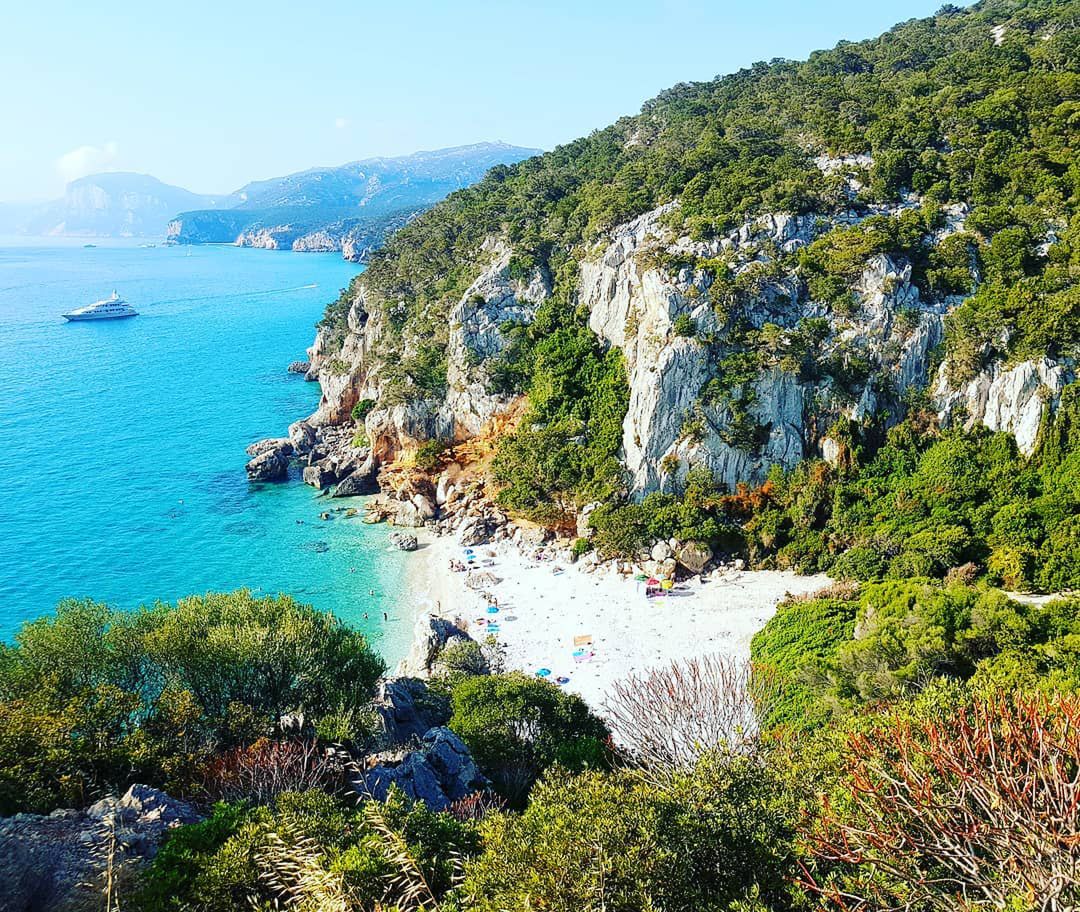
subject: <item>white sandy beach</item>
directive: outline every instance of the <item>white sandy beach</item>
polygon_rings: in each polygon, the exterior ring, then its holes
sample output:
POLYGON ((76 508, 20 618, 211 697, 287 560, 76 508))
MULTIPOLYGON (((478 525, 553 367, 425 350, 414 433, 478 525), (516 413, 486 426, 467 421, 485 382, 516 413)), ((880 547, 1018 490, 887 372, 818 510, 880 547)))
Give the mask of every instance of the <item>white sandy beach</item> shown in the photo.
POLYGON ((670 596, 647 600, 642 585, 611 570, 588 574, 569 564, 530 561, 509 543, 474 549, 481 561, 494 551, 493 566, 480 568, 501 581, 482 588, 498 599, 498 614, 488 614, 486 598, 465 586, 466 574, 448 570, 450 558, 462 559, 464 551, 454 538, 425 536, 416 558, 425 564, 424 579, 418 572, 414 598, 420 609, 463 620, 476 640, 486 639, 489 620, 498 624, 493 634, 505 653, 506 669, 532 673, 548 668, 550 681, 568 678, 563 687, 580 695, 598 712, 613 684, 631 673, 662 665, 674 659, 717 653, 748 659, 750 639, 771 618, 784 595, 814 592, 831 582, 825 575, 802 576, 789 572, 767 571, 728 572, 721 580, 683 582, 670 596), (584 637, 591 637, 591 646, 578 639, 584 637))

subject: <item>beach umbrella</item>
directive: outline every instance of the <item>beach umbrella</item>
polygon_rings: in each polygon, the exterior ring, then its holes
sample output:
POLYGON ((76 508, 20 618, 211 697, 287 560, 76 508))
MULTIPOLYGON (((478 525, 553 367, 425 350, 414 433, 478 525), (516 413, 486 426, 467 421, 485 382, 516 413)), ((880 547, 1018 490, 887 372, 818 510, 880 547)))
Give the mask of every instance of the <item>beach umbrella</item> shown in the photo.
POLYGON ((648 578, 646 585, 650 586, 656 586, 660 584, 659 580, 655 578, 648 578))
POLYGON ((672 580, 665 580, 661 582, 661 586, 664 590, 668 590, 672 589, 674 584, 672 580))
POLYGON ((646 581, 648 578, 646 574, 638 574, 634 577, 636 581, 646 581))

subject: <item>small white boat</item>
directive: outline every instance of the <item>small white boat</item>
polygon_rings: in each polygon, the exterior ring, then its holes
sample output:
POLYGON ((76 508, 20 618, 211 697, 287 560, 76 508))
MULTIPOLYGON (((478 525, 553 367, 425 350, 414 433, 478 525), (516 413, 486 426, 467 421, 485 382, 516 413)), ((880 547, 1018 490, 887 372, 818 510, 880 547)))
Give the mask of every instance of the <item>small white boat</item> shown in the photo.
POLYGON ((68 321, 81 321, 115 319, 137 316, 138 312, 121 298, 120 298, 115 289, 110 297, 61 315, 68 321))

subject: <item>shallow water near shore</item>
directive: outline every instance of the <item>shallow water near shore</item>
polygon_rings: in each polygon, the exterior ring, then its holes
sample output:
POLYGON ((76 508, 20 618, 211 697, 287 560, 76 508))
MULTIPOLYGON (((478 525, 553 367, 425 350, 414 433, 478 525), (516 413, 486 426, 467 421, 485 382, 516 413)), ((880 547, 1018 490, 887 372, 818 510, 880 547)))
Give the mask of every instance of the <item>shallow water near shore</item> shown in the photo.
POLYGON ((413 621, 404 592, 410 557, 386 549, 386 531, 340 513, 323 522, 320 512, 361 504, 355 499, 329 501, 295 478, 286 484, 254 486, 246 480, 244 446, 261 437, 283 435, 289 423, 314 410, 319 387, 285 371, 289 362, 302 358, 324 307, 359 269, 338 256, 216 247, 139 247, 136 242, 45 242, 0 240, 0 639, 9 640, 23 621, 51 612, 60 598, 88 596, 124 608, 199 592, 247 587, 259 593, 285 592, 360 627, 392 661, 402 653, 413 621), (133 319, 67 325, 59 314, 107 296, 114 288, 141 313, 133 319))

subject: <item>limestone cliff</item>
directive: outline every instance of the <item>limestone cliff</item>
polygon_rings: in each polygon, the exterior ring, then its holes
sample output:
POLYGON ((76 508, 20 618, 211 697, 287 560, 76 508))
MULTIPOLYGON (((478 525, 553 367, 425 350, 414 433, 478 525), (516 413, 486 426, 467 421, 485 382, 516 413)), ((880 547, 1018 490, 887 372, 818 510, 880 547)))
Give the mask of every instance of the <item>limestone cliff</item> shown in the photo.
POLYGON ((527 391, 532 406, 493 471, 502 486, 502 503, 520 512, 567 514, 591 501, 682 490, 691 469, 705 467, 729 488, 811 457, 846 463, 856 449, 876 450, 884 431, 918 407, 919 436, 930 438, 934 422, 1010 432, 1022 453, 1033 453, 1042 421, 1073 377, 1080 338, 1076 279, 1077 213, 1069 163, 1075 158, 1067 68, 1075 43, 1075 17, 1060 5, 987 1, 967 9, 947 5, 931 18, 904 23, 878 38, 814 53, 807 61, 777 60, 706 82, 680 84, 647 101, 639 112, 536 158, 497 169, 390 235, 348 297, 332 305, 312 351, 312 375, 324 386, 316 422, 349 422, 355 404, 379 460, 433 437, 462 440, 527 391))
MULTIPOLYGON (((900 420, 906 390, 929 388, 943 423, 958 419, 1013 433, 1022 452, 1031 453, 1042 413, 1073 375, 1070 366, 1046 361, 1009 367, 997 363, 961 388, 949 387, 947 364, 934 364, 947 314, 959 298, 924 298, 912 280, 912 265, 880 253, 870 256, 850 285, 854 305, 844 314, 813 298, 793 269, 766 269, 836 227, 855 224, 871 215, 895 217, 920 201, 910 198, 893 205, 835 215, 772 213, 752 219, 721 238, 698 242, 672 232, 666 217, 678 204, 665 205, 619 226, 580 260, 576 294, 594 334, 624 354, 629 392, 621 450, 630 494, 679 489, 691 467, 704 466, 728 486, 762 481, 774 464, 790 468, 806 457, 836 458, 837 448, 828 431, 839 418, 900 420), (709 271, 692 265, 722 256, 735 277, 761 272, 748 299, 726 312, 709 271), (723 359, 745 348, 746 327, 773 341, 751 377, 727 378, 723 359), (810 357, 794 364, 784 354, 813 320, 820 325, 810 357)), ((321 330, 311 348, 311 377, 320 381, 323 395, 312 425, 347 422, 354 404, 365 398, 375 403, 364 425, 378 459, 390 459, 403 448, 436 437, 460 441, 474 435, 514 397, 493 390, 490 373, 507 346, 506 328, 532 321, 538 306, 552 294, 552 279, 538 266, 527 277, 511 277, 512 244, 493 235, 483 244, 483 269, 449 312, 446 390, 441 396, 388 402, 382 341, 386 325, 386 309, 369 306, 364 281, 359 282, 351 300, 343 339, 321 330)), ((967 207, 957 204, 933 239, 937 243, 964 229, 967 207)), ((826 159, 819 167, 838 170, 837 160, 826 159)))
POLYGON ((379 405, 365 417, 365 431, 378 460, 389 460, 404 447, 433 438, 464 440, 478 433, 483 424, 506 408, 515 397, 491 390, 489 372, 492 361, 506 348, 505 324, 530 322, 537 306, 552 292, 549 278, 538 267, 525 279, 512 278, 510 269, 511 247, 493 238, 484 253, 488 264, 451 310, 448 325, 447 387, 443 397, 396 402, 387 393, 385 352, 383 344, 387 321, 384 309, 369 306, 364 284, 360 282, 347 310, 347 331, 340 341, 321 329, 308 353, 311 365, 308 376, 319 381, 323 392, 318 409, 307 421, 314 427, 346 422, 357 403, 368 398, 379 405))

